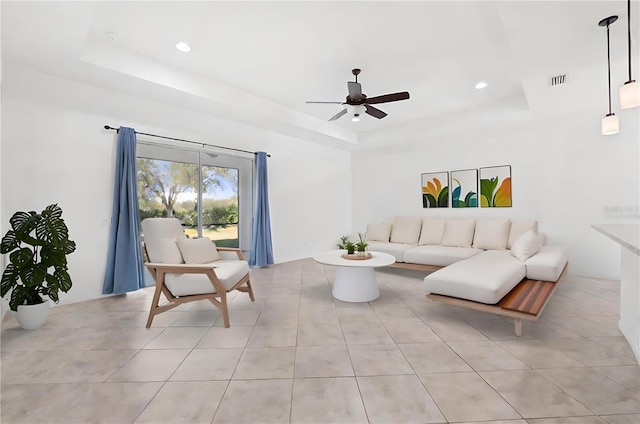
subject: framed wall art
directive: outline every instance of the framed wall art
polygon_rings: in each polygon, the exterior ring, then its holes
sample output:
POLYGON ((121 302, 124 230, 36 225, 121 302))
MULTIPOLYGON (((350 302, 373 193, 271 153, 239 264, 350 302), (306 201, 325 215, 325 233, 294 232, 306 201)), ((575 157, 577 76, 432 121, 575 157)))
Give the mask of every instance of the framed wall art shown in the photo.
POLYGON ((421 174, 422 192, 422 198, 423 208, 444 208, 449 207, 449 174, 446 170, 445 172, 429 173, 425 173, 421 174))
POLYGON ((451 190, 451 208, 461 208, 478 207, 478 169, 468 169, 464 170, 451 171, 451 180, 450 184, 451 190))
POLYGON ((504 165, 502 166, 497 166, 480 168, 480 207, 512 207, 511 184, 511 165, 504 165))

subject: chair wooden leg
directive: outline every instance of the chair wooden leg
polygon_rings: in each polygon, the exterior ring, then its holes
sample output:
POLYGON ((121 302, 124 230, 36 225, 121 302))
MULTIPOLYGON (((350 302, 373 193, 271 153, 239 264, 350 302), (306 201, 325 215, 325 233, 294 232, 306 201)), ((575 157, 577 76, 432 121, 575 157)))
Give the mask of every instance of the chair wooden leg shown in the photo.
POLYGON ((146 325, 146 328, 150 328, 152 322, 155 315, 155 310, 158 306, 160 295, 162 290, 161 289, 161 284, 157 284, 155 289, 153 298, 149 313, 148 318, 146 325))
POLYGON ((254 295, 252 288, 251 282, 248 279, 246 283, 247 284, 249 296, 250 296, 250 300, 253 302, 255 302, 255 298, 254 295))
POLYGON ((225 326, 225 328, 230 328, 229 312, 227 304, 226 293, 227 292, 223 292, 220 297, 220 302, 221 306, 220 307, 222 314, 225 326))

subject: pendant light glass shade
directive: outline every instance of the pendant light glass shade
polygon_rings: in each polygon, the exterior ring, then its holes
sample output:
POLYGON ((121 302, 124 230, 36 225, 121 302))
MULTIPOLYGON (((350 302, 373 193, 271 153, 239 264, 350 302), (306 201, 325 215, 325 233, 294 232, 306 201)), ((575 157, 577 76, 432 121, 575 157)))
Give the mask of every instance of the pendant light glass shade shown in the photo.
POLYGON ((627 109, 636 107, 640 106, 640 84, 636 81, 628 81, 619 89, 620 105, 621 109, 627 109))
POLYGON ((602 135, 611 135, 619 133, 619 117, 612 113, 613 114, 607 114, 602 120, 602 135))
POLYGON ((631 61, 632 57, 631 52, 631 0, 628 0, 627 10, 628 24, 628 79, 622 87, 620 87, 619 93, 620 105, 621 109, 627 109, 640 106, 640 86, 637 81, 633 80, 632 77, 631 61))

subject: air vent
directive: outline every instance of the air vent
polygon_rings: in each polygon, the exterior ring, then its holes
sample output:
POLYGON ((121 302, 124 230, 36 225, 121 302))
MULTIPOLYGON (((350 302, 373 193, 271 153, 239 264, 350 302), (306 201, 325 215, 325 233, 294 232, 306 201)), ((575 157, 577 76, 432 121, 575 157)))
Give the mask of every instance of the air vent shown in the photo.
POLYGON ((567 74, 563 74, 563 75, 554 76, 550 78, 550 84, 551 86, 555 86, 565 84, 567 83, 567 74))

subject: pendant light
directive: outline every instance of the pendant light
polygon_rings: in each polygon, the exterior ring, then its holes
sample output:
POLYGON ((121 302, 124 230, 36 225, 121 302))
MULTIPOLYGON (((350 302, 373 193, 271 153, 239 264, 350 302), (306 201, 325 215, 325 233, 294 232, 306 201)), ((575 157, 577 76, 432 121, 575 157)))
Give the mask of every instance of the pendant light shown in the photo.
POLYGON ((612 16, 608 17, 601 20, 598 25, 602 27, 606 25, 607 31, 607 53, 608 75, 608 100, 609 112, 602 120, 602 135, 611 135, 619 132, 619 118, 611 110, 611 86, 610 53, 609 30, 609 25, 613 23, 619 18, 616 14, 612 16))
POLYGON ((640 86, 637 81, 632 79, 631 62, 632 59, 631 54, 631 33, 630 29, 631 21, 631 0, 628 0, 627 15, 628 13, 628 71, 629 75, 628 79, 619 90, 620 105, 621 109, 627 109, 640 106, 640 86))

